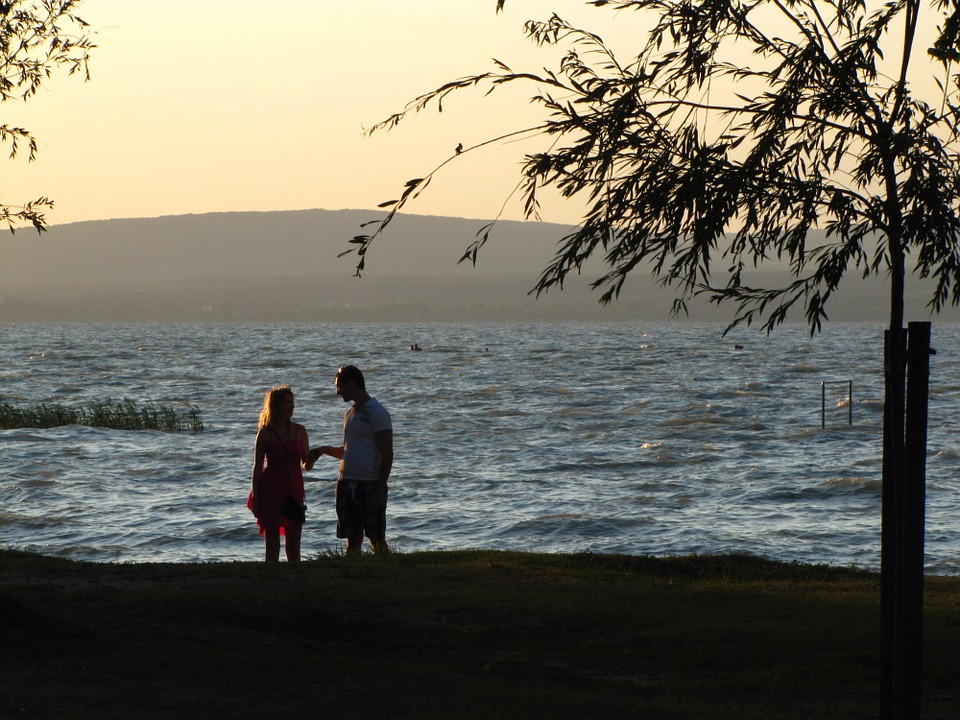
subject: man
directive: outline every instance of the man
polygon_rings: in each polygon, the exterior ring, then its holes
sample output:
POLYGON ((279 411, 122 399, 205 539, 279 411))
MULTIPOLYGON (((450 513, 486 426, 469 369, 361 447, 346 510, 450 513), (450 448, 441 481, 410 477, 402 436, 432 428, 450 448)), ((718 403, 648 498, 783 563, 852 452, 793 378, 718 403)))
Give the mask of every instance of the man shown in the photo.
POLYGON ((387 483, 392 467, 394 454, 392 425, 390 415, 381 403, 367 393, 363 373, 352 364, 339 368, 335 381, 337 393, 345 401, 353 404, 345 413, 343 424, 343 444, 339 446, 322 446, 310 452, 311 463, 324 454, 340 459, 340 467, 336 493, 336 508, 338 520, 337 536, 347 540, 347 555, 357 555, 361 553, 364 536, 368 537, 375 554, 385 554, 390 551, 385 539, 387 493, 387 483))

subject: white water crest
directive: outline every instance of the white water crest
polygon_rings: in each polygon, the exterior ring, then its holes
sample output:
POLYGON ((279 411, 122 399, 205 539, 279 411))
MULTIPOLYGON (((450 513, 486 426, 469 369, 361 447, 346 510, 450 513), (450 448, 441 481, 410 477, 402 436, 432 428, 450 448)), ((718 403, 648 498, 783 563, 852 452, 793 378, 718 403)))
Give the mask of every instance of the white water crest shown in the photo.
MULTIPOLYGON (((307 427, 312 445, 339 444, 344 403, 334 393, 333 378, 339 364, 354 363, 364 371, 369 389, 393 414, 397 455, 390 490, 387 537, 399 551, 471 548, 662 555, 743 552, 784 560, 879 569, 883 385, 882 325, 832 324, 812 339, 804 326, 782 326, 771 335, 745 328, 723 337, 723 325, 686 323, 519 324, 99 325, 0 325, 0 400, 23 407, 52 401, 70 406, 105 400, 197 405, 207 429, 195 434, 74 427, 0 431, 0 449, 6 471, 0 486, 0 544, 90 561, 183 562, 260 559, 263 547, 246 504, 260 402, 269 386, 290 383, 297 397, 296 419, 307 427), (821 429, 821 390, 826 380, 826 428, 821 429), (847 380, 853 383, 852 408, 847 401, 847 380)), ((960 326, 933 324, 927 470, 926 572, 960 575, 960 440, 960 326)), ((304 555, 337 549, 333 497, 336 462, 324 457, 308 475, 304 555)))

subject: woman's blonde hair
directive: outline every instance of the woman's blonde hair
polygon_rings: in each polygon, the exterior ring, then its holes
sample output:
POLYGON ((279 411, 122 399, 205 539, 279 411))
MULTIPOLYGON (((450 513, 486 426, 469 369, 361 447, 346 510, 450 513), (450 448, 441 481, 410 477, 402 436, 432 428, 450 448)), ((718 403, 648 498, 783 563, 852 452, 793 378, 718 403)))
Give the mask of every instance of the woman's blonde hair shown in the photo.
POLYGON ((261 429, 273 423, 277 409, 282 401, 288 396, 292 396, 293 392, 289 385, 282 385, 270 389, 265 395, 261 411, 259 417, 259 428, 261 429))

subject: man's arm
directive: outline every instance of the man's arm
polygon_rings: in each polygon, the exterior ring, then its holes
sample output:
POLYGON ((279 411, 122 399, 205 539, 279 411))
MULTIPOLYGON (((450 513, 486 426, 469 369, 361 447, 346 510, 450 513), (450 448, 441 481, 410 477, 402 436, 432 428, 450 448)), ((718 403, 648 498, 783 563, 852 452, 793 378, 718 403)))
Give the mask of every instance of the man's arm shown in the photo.
POLYGON ((321 446, 311 449, 309 453, 309 461, 312 466, 317 460, 321 456, 325 454, 338 459, 342 459, 344 450, 344 446, 321 446))
POLYGON ((394 457, 393 440, 393 435, 392 430, 383 430, 374 435, 377 448, 381 455, 381 459, 377 484, 378 488, 385 488, 391 471, 394 457))

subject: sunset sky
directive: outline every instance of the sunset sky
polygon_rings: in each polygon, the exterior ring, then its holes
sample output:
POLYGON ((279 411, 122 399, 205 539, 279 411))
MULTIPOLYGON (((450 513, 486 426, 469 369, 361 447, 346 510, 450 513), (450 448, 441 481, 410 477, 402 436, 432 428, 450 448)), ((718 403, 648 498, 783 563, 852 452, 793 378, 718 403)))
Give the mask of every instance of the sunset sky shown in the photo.
MULTIPOLYGON (((526 92, 499 90, 489 98, 470 91, 448 101, 441 116, 433 108, 392 131, 366 137, 363 130, 403 107, 411 99, 452 79, 491 69, 493 56, 516 68, 539 70, 556 55, 529 42, 521 30, 526 19, 546 19, 554 11, 573 23, 597 31, 617 49, 635 52, 643 33, 638 15, 588 7, 582 0, 509 0, 504 13, 495 14, 496 0, 366 0, 360 1, 288 0, 266 3, 249 0, 84 0, 80 13, 97 33, 89 83, 59 75, 27 103, 5 103, 4 122, 29 128, 41 143, 37 162, 3 160, 0 197, 8 205, 45 195, 56 200, 51 225, 83 220, 248 210, 371 208, 398 195, 406 180, 428 173, 460 143, 468 146, 533 119, 526 92)), ((409 210, 414 213, 486 218, 495 216, 517 182, 517 163, 535 146, 513 143, 458 159, 409 210)), ((543 220, 573 224, 579 217, 577 205, 556 201, 546 203, 543 220)), ((517 200, 507 207, 505 218, 520 219, 523 209, 517 200)))
MULTIPOLYGON (((361 2, 294 0, 266 3, 249 0, 136 0, 85 0, 79 13, 97 32, 90 82, 58 75, 30 102, 4 104, 5 122, 29 128, 41 143, 37 162, 4 160, 0 196, 8 204, 46 195, 56 200, 51 225, 82 220, 244 210, 371 208, 397 196, 405 181, 430 171, 461 142, 467 145, 487 138, 497 128, 513 128, 525 108, 524 95, 500 93, 484 102, 477 92, 446 103, 442 116, 431 110, 392 132, 366 137, 363 130, 403 107, 412 98, 457 77, 492 69, 492 57, 519 67, 541 68, 550 58, 526 39, 521 30, 526 19, 547 19, 553 10, 568 20, 609 24, 614 13, 589 8, 579 0, 514 0, 497 16, 495 0, 365 0, 361 2)), ((492 218, 516 183, 515 168, 524 151, 515 145, 463 161, 412 208, 416 213, 492 218)), ((548 220, 575 220, 575 209, 558 206, 548 220)), ((517 202, 506 214, 519 219, 521 208, 517 202)))

